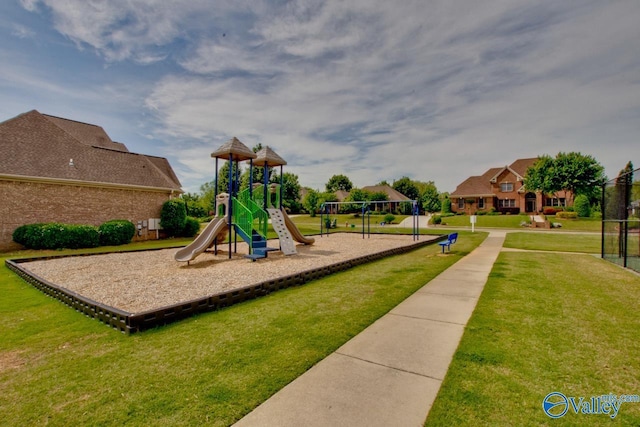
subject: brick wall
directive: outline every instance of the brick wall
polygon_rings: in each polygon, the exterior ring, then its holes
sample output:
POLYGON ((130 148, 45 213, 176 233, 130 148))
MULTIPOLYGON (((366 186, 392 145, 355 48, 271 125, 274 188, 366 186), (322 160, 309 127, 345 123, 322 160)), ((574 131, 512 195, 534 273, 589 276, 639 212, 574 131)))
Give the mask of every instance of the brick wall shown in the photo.
MULTIPOLYGON (((167 193, 136 190, 65 185, 33 182, 11 181, 0 181, 0 251, 16 249, 22 247, 12 242, 12 233, 20 225, 42 222, 58 222, 72 224, 81 224, 98 225, 111 219, 126 219, 136 224, 141 221, 160 217, 162 204, 171 197, 167 193)), ((155 239, 156 233, 145 228, 137 239, 155 239)))

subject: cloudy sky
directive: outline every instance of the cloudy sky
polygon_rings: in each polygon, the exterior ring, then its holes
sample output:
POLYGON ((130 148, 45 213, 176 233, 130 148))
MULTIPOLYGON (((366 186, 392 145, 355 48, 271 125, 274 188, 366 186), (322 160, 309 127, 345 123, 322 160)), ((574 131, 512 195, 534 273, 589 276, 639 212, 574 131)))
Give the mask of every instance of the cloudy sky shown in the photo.
POLYGON ((101 125, 114 140, 125 143, 131 151, 168 157, 186 191, 197 191, 200 185, 213 179, 214 163, 209 154, 234 135, 248 146, 268 145, 289 163, 285 170, 297 174, 302 185, 322 190, 332 174, 345 174, 359 187, 406 177, 422 181, 434 181, 440 191, 452 191, 465 178, 522 158, 574 150, 596 157, 611 178, 631 160, 640 167, 640 1, 504 0, 404 0, 396 2, 373 0, 318 1, 254 0, 3 0, 0 4, 0 122, 35 108, 43 113, 101 125))

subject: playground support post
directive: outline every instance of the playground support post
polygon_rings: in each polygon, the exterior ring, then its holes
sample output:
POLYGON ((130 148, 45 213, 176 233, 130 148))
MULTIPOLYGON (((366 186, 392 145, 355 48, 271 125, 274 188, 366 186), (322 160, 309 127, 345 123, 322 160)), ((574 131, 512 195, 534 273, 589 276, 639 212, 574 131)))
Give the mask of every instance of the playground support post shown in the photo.
MULTIPOLYGON (((214 199, 213 203, 214 207, 214 216, 217 217, 218 215, 217 194, 218 196, 217 190, 218 192, 218 159, 216 156, 215 160, 215 164, 214 195, 214 199)), ((217 239, 215 239, 214 244, 214 254, 217 255, 218 251, 218 244, 217 239)))
POLYGON ((411 211, 411 213, 413 217, 413 231, 412 229, 413 236, 413 240, 420 240, 420 208, 418 205, 418 201, 414 199, 413 204, 413 208, 411 211))
POLYGON ((232 257, 232 229, 235 228, 231 225, 233 224, 232 219, 232 205, 231 200, 232 202, 234 196, 233 193, 233 155, 231 152, 229 155, 229 169, 228 178, 229 180, 228 185, 228 189, 230 197, 229 201, 230 200, 228 208, 228 220, 227 224, 229 225, 229 236, 228 249, 229 253, 228 256, 230 260, 232 257))

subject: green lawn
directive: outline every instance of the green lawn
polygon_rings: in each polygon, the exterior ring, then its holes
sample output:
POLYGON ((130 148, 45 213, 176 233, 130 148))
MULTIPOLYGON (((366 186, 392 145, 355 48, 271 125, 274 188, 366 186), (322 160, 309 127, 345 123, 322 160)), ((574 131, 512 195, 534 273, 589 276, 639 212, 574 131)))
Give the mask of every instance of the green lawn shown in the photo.
POLYGON ((560 251, 565 252, 579 252, 600 254, 601 250, 601 235, 597 234, 571 234, 567 233, 561 234, 556 233, 520 232, 507 233, 504 247, 528 250, 560 251))
POLYGON ((557 426, 611 425, 640 426, 640 403, 623 403, 614 421, 606 415, 575 414, 571 408, 563 418, 551 419, 542 411, 542 401, 547 394, 556 391, 575 398, 605 395, 640 394, 640 318, 637 311, 640 304, 640 277, 590 255, 522 252, 503 252, 499 256, 455 355, 442 387, 426 422, 425 426, 491 426, 552 425, 557 426))
MULTIPOLYGON (((529 223, 529 215, 479 215, 477 219, 476 227, 507 228, 522 228, 521 223, 529 223)), ((553 229, 559 231, 601 232, 601 220, 588 218, 570 219, 556 219, 554 215, 547 218, 552 222, 562 224, 561 228, 553 229)), ((447 226, 460 227, 471 227, 470 222, 470 217, 466 215, 454 215, 456 216, 442 217, 442 223, 447 226)))
MULTIPOLYGON (((203 314, 174 324, 130 336, 126 336, 80 314, 43 294, 14 275, 2 264, 0 273, 0 425, 129 425, 133 426, 230 425, 387 312, 434 277, 473 249, 487 236, 483 233, 464 233, 449 255, 442 256, 438 245, 425 247, 404 255, 387 258, 318 280, 300 287, 288 289, 216 312, 203 314)), ((137 249, 160 242, 134 245, 137 249)), ((67 251, 52 251, 61 255, 67 251)), ((175 240, 171 244, 186 243, 175 240)))

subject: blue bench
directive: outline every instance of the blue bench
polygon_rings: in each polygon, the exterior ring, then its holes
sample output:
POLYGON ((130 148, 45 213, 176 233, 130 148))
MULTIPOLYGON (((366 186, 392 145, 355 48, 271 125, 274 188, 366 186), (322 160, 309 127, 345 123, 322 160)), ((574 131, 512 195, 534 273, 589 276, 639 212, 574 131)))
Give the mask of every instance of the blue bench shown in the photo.
POLYGON ((458 235, 457 231, 456 233, 452 233, 448 235, 446 240, 441 241, 438 243, 442 248, 442 252, 443 254, 445 250, 445 246, 450 252, 450 248, 452 244, 456 243, 458 235))

